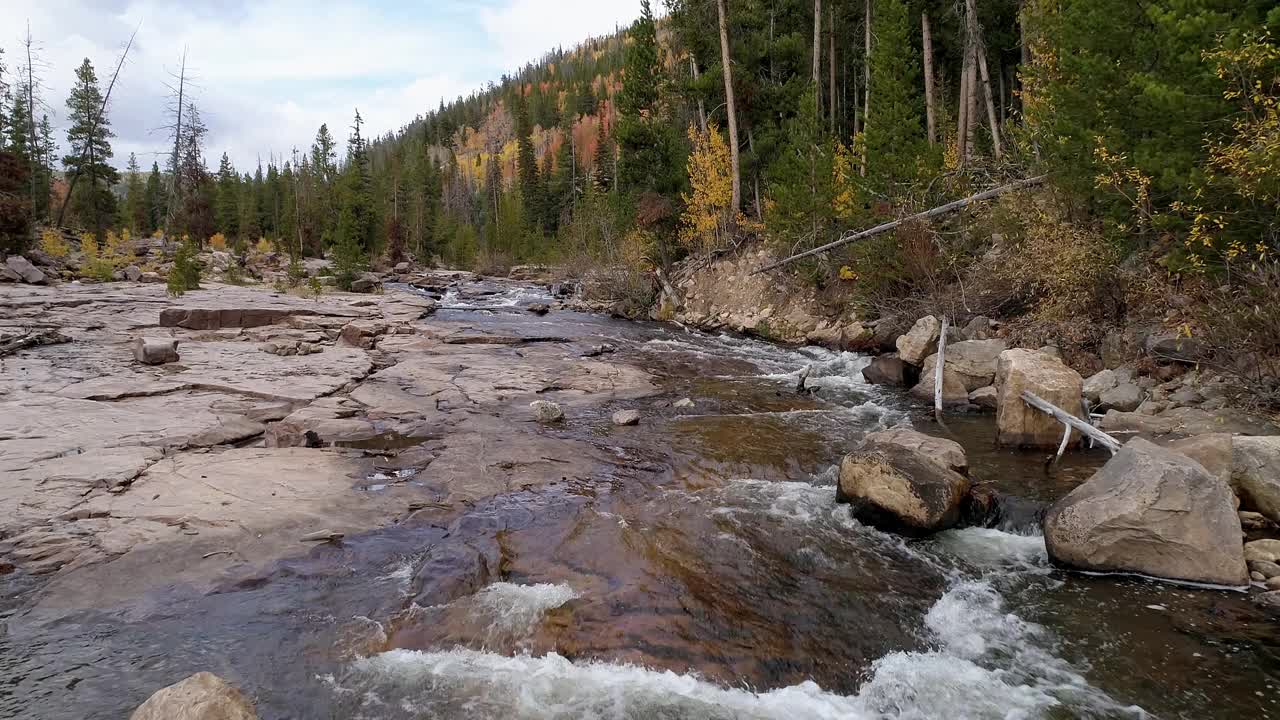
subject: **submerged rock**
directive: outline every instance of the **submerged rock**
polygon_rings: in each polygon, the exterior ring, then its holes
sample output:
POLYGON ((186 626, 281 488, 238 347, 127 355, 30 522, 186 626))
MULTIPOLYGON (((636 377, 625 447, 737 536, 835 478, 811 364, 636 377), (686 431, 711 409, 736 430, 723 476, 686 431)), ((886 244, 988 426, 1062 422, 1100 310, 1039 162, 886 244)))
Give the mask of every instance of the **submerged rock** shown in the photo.
POLYGON ((1074 415, 1085 420, 1081 402, 1083 381, 1079 374, 1056 359, 1037 351, 1014 348, 1000 353, 995 381, 998 394, 997 413, 997 435, 999 444, 1023 447, 1057 447, 1062 440, 1063 432, 1062 425, 1054 418, 1026 404, 1021 397, 1021 392, 1028 391, 1074 415))
POLYGON ((157 365, 179 361, 179 356, 177 350, 178 340, 170 338, 136 338, 131 344, 131 349, 134 357, 137 362, 148 365, 157 365))
POLYGON ((612 421, 614 425, 621 426, 633 426, 639 424, 641 417, 639 411, 632 409, 615 412, 612 416, 612 421))
POLYGON ((130 720, 257 720, 258 716, 252 703, 236 688, 212 673, 200 672, 172 685, 157 691, 130 716, 130 720))
POLYGON ((861 372, 864 378, 870 384, 901 386, 906 385, 904 370, 905 364, 896 352, 876 356, 861 372))
POLYGON ((1241 543, 1241 530, 1229 487, 1190 458, 1139 438, 1132 440, 1091 478, 1053 505, 1045 519, 1045 539, 1051 559, 1062 565, 1085 570, 1132 572, 1164 578, 1236 586, 1247 584, 1249 578, 1241 543))
POLYGON ((953 527, 960 518, 961 506, 970 486, 967 478, 930 459, 922 453, 899 448, 896 452, 861 452, 848 455, 842 460, 837 491, 837 501, 851 503, 855 518, 882 529, 914 535, 931 533, 953 527))

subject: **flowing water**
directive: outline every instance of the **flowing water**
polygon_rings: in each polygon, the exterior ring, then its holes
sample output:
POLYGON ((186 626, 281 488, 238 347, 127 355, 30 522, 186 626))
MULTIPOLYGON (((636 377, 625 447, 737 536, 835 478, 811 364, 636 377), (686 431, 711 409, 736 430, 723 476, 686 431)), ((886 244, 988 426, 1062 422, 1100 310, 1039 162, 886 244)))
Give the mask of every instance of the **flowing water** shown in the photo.
MULTIPOLYGON (((663 394, 637 403, 646 413, 640 428, 612 429, 607 406, 571 419, 560 434, 593 443, 617 459, 593 474, 535 490, 522 490, 315 549, 247 582, 203 596, 179 588, 135 606, 43 620, 17 611, 34 586, 20 574, 1 580, 0 618, 10 617, 8 632, 0 636, 0 716, 43 719, 122 718, 153 690, 201 669, 221 674, 254 695, 263 718, 531 718, 1196 718, 1279 717, 1280 642, 1276 629, 1238 593, 1053 571, 1036 525, 949 531, 930 539, 909 541, 862 526, 834 501, 835 463, 867 432, 904 423, 935 431, 908 398, 861 382, 862 356, 813 348, 788 349, 752 340, 565 312, 537 318, 509 310, 544 297, 538 290, 496 288, 492 294, 450 292, 444 306, 490 307, 490 312, 441 311, 437 319, 491 329, 554 333, 617 346, 616 359, 639 363, 658 376, 663 394), (808 365, 815 394, 795 394, 796 373, 808 365), (694 408, 672 407, 686 397, 694 408)), ((1077 453, 1052 477, 1045 475, 1042 454, 995 450, 991 418, 956 417, 950 428, 965 443, 974 475, 1011 494, 1043 502, 1060 497, 1105 458, 1077 453)))

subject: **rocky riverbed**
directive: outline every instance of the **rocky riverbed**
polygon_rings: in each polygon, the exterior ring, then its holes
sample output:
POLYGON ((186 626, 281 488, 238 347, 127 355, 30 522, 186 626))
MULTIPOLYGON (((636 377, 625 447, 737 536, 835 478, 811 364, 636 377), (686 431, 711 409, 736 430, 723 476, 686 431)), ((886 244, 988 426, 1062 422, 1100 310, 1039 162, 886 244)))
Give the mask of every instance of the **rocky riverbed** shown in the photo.
MULTIPOLYGON (((174 300, 155 284, 0 286, 0 332, 15 338, 56 331, 62 339, 0 356, 0 549, 3 553, 0 717, 122 718, 165 685, 199 675, 155 698, 139 717, 165 717, 165 704, 203 695, 218 697, 226 717, 577 717, 1002 717, 1267 717, 1275 705, 1275 619, 1245 593, 1067 573, 1051 567, 1038 517, 1108 461, 1101 451, 1070 452, 1056 473, 1045 475, 1044 452, 999 448, 991 416, 956 414, 947 441, 905 391, 864 381, 872 357, 816 347, 798 348, 569 311, 538 286, 455 273, 408 273, 379 294, 328 293, 314 299, 214 283, 174 300), (908 540, 857 521, 836 496, 845 493, 841 459, 853 449, 944 457, 940 498, 981 486, 998 490, 1002 511, 991 527, 954 528, 908 540), (157 358, 137 348, 139 338, 161 348, 157 358)), ((944 509, 921 521, 966 524, 944 509)))

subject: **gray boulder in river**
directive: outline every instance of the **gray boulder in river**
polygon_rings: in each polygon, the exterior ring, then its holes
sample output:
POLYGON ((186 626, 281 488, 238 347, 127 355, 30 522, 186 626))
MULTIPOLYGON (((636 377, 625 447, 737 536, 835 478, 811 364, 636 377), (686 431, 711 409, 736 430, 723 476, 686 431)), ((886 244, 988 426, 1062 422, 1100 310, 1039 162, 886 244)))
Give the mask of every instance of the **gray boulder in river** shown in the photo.
POLYGON ((1139 438, 1130 441, 1095 475, 1052 506, 1045 517, 1044 533, 1049 556, 1058 564, 1083 570, 1130 572, 1170 579, 1236 586, 1249 583, 1241 539, 1242 533, 1230 486, 1191 458, 1139 438))
POLYGON ((953 527, 960 520, 961 506, 970 488, 969 479, 920 452, 899 448, 849 454, 842 460, 837 491, 837 501, 852 503, 854 517, 880 529, 912 535, 921 535, 953 527))

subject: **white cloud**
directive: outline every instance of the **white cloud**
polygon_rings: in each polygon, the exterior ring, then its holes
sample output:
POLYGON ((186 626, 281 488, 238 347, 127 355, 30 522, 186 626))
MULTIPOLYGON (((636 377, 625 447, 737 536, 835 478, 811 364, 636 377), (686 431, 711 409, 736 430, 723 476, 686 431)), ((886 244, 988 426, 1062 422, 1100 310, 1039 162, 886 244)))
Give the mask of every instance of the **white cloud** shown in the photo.
POLYGON ((164 130, 165 85, 186 47, 195 82, 194 93, 210 131, 208 146, 211 166, 225 149, 242 171, 271 155, 287 157, 292 147, 307 149, 320 123, 328 123, 335 137, 345 140, 355 107, 359 107, 370 136, 393 130, 449 100, 466 93, 558 45, 571 46, 587 36, 609 32, 638 15, 639 0, 492 0, 486 5, 456 0, 373 4, 325 0, 195 0, 181 5, 163 0, 4 0, 6 27, 0 39, 10 71, 19 63, 19 40, 28 18, 45 64, 45 100, 60 139, 65 125, 65 101, 80 61, 89 56, 104 87, 129 32, 139 26, 136 42, 112 97, 111 114, 117 163, 121 166, 133 151, 144 166, 168 153, 164 130))
POLYGON ((570 47, 589 37, 611 33, 618 27, 627 27, 640 13, 640 0, 564 0, 549 2, 545 0, 509 0, 494 8, 480 9, 481 24, 488 34, 504 69, 515 70, 557 46, 570 47))

